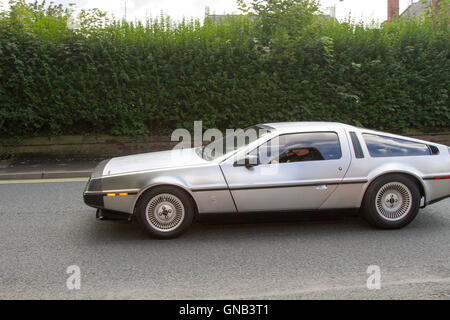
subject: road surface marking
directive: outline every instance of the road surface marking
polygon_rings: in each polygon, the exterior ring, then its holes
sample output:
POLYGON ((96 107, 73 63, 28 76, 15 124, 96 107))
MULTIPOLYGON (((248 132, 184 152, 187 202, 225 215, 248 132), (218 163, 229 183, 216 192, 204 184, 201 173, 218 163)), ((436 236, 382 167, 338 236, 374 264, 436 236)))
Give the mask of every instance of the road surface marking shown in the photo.
POLYGON ((71 182, 86 182, 90 179, 88 178, 57 178, 53 179, 39 179, 19 180, 0 180, 0 184, 21 184, 40 183, 50 183, 71 182))

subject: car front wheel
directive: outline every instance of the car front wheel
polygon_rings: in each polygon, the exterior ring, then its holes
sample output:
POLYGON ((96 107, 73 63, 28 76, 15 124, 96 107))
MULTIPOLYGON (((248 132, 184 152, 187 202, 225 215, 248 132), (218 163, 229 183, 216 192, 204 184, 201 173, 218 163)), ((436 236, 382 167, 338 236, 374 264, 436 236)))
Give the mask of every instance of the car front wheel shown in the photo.
POLYGON ((173 187, 158 187, 143 194, 139 200, 137 205, 136 216, 139 223, 147 233, 154 237, 163 239, 174 238, 184 233, 191 224, 194 216, 194 208, 191 198, 183 191, 173 187))
POLYGON ((379 228, 388 229, 396 229, 404 227, 412 221, 418 213, 420 205, 421 194, 416 184, 413 180, 406 176, 398 174, 393 174, 381 177, 374 181, 369 187, 364 198, 362 212, 365 219, 372 225, 379 228))

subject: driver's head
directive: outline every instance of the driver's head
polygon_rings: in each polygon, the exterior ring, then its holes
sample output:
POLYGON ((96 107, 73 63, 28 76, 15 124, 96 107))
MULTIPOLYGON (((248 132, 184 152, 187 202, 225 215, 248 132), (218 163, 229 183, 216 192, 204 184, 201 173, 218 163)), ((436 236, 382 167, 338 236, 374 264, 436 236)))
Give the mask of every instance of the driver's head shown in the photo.
POLYGON ((310 153, 310 150, 307 148, 300 148, 302 149, 297 149, 291 150, 292 152, 298 156, 304 156, 310 153))
POLYGON ((310 151, 308 147, 305 143, 292 143, 294 144, 287 145, 286 148, 287 149, 289 150, 287 154, 289 155, 293 155, 294 154, 298 156, 302 156, 306 155, 310 153, 310 151))

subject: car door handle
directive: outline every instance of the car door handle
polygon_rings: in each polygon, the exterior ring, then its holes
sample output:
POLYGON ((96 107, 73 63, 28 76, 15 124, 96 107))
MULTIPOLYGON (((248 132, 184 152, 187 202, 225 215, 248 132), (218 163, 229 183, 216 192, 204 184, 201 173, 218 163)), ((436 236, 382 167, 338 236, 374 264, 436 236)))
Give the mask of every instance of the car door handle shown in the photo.
POLYGON ((319 185, 321 186, 317 186, 316 189, 317 190, 327 190, 328 189, 326 185, 319 185))

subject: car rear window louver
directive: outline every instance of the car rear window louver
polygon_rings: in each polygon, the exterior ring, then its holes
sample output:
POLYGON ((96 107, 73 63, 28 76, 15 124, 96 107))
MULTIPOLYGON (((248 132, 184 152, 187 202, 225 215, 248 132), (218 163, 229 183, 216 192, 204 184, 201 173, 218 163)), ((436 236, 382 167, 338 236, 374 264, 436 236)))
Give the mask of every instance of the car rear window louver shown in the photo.
POLYGON ((439 154, 439 150, 436 146, 432 145, 429 145, 430 151, 431 149, 431 154, 433 155, 437 155, 439 154))

